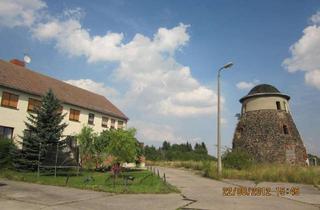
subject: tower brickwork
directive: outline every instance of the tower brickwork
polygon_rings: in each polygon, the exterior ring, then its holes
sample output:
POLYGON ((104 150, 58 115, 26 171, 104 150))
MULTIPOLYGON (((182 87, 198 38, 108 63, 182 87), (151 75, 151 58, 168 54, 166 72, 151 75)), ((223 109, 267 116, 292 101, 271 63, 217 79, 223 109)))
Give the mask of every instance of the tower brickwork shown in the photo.
POLYGON ((291 115, 289 108, 289 96, 281 93, 274 86, 263 84, 255 87, 250 91, 248 95, 240 99, 242 105, 242 109, 233 139, 233 149, 242 149, 246 151, 258 161, 261 162, 268 162, 285 163, 301 165, 306 164, 307 154, 301 137, 291 115))

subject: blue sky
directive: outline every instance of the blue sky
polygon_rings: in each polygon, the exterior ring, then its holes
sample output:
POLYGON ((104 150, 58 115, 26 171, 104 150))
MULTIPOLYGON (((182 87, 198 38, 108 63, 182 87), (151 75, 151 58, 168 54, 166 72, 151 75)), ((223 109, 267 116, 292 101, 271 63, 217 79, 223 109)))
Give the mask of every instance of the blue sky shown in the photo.
POLYGON ((223 108, 223 145, 231 147, 232 138, 236 123, 234 115, 240 111, 239 99, 247 93, 253 85, 260 83, 270 83, 291 96, 291 111, 308 151, 320 155, 319 135, 320 113, 317 109, 320 105, 320 49, 320 1, 314 1, 150 1, 82 1, 0 0, 0 59, 23 58, 23 53, 27 52, 32 58, 29 68, 104 95, 121 108, 130 118, 130 125, 138 128, 140 139, 146 143, 158 145, 166 139, 172 142, 192 141, 205 141, 211 153, 215 155, 216 113, 216 69, 227 62, 232 61, 236 64, 230 71, 223 72, 222 93, 224 99, 223 108))

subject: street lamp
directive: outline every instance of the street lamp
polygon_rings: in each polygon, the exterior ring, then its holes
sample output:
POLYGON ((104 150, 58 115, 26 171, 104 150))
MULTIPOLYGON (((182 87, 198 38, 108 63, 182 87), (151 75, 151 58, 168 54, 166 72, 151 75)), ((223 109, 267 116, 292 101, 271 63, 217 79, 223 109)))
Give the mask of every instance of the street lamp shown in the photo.
POLYGON ((233 66, 233 64, 234 63, 230 62, 221 67, 218 71, 217 83, 218 87, 217 89, 218 93, 217 95, 218 99, 217 112, 217 153, 218 163, 217 167, 219 176, 220 176, 222 171, 221 154, 221 142, 220 125, 220 74, 223 69, 225 69, 229 68, 233 66))

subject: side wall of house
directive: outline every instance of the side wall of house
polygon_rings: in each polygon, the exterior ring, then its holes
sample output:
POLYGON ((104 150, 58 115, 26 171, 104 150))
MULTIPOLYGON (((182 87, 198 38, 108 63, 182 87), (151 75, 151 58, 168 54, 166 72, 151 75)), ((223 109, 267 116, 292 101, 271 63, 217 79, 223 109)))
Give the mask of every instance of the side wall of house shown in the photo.
MULTIPOLYGON (((68 125, 64 131, 64 135, 75 135, 80 132, 80 131, 84 125, 87 125, 93 128, 95 132, 100 132, 111 127, 111 119, 115 119, 115 124, 114 128, 118 129, 118 122, 121 121, 123 122, 123 127, 126 128, 126 120, 120 119, 100 113, 75 106, 67 104, 62 104, 63 108, 63 114, 65 114, 64 123, 65 121, 68 125), (69 120, 70 108, 80 110, 79 122, 69 120), (88 125, 88 117, 89 113, 94 114, 94 125, 88 125), (108 117, 108 128, 102 126, 102 117, 108 117)), ((0 88, 0 102, 1 104, 3 90, 4 91, 15 94, 19 96, 18 104, 16 109, 4 107, 0 105, 0 126, 9 127, 13 128, 13 139, 17 139, 23 134, 23 130, 26 128, 24 123, 27 119, 28 113, 28 104, 29 98, 40 99, 39 97, 28 94, 18 91, 1 87, 0 88)))

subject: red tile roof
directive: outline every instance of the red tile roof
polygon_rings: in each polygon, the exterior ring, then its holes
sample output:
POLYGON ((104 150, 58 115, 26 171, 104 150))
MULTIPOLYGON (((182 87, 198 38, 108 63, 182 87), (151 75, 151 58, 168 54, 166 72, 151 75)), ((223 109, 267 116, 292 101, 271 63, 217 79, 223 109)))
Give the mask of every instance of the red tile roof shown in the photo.
POLYGON ((24 67, 19 66, 2 60, 0 60, 0 86, 6 87, 25 92, 34 95, 41 96, 47 92, 51 88, 59 100, 65 103, 81 107, 104 114, 109 115, 123 119, 128 121, 128 117, 123 113, 114 105, 107 99, 103 96, 74 86, 64 82, 44 75, 30 70, 24 67))

